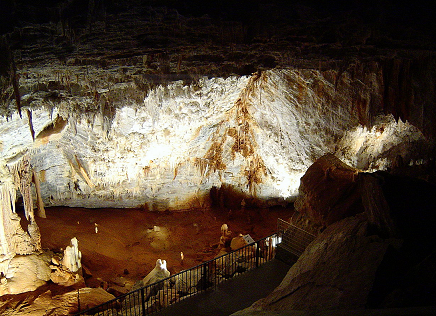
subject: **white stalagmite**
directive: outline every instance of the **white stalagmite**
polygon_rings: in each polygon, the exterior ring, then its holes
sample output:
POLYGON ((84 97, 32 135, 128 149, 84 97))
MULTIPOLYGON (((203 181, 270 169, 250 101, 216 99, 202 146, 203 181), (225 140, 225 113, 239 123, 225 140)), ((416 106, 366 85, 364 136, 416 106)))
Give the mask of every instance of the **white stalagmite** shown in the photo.
POLYGON ((157 259, 155 268, 145 277, 144 276, 143 282, 142 280, 144 286, 147 285, 155 283, 166 278, 170 276, 170 272, 167 269, 166 261, 167 260, 157 259))
POLYGON ((62 261, 62 265, 72 272, 78 272, 81 267, 81 259, 82 255, 78 248, 78 241, 76 237, 75 237, 71 239, 70 244, 64 251, 64 255, 62 261))

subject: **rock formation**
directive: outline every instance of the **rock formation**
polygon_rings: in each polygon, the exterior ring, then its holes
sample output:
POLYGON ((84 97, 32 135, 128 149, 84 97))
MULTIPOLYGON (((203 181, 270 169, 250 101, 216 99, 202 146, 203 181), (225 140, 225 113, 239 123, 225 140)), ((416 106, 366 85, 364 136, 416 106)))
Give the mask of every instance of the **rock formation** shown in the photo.
POLYGON ((1 201, 0 226, 0 241, 1 249, 0 256, 4 259, 11 258, 16 254, 25 255, 40 251, 41 247, 40 234, 35 219, 32 196, 30 187, 32 182, 32 171, 28 156, 24 156, 17 164, 13 166, 12 170, 8 172, 8 168, 2 167, 0 172, 3 177, 0 186, 1 201), (20 223, 20 218, 17 214, 15 208, 16 194, 18 188, 23 197, 24 209, 25 216, 28 223, 27 231, 24 231, 20 223))
POLYGON ((8 261, 8 265, 5 273, 2 273, 0 289, 0 295, 11 294, 15 294, 32 291, 43 285, 50 280, 50 275, 51 271, 49 265, 50 259, 50 253, 41 253, 43 254, 17 255, 8 261))
POLYGON ((348 216, 354 215, 363 211, 361 204, 361 198, 358 189, 357 179, 359 170, 346 165, 332 154, 327 154, 318 159, 313 165, 309 167, 305 174, 300 181, 299 195, 295 203, 295 207, 301 215, 303 214, 318 226, 325 227, 335 222, 348 216))
POLYGON ((248 244, 246 240, 244 239, 242 234, 237 235, 239 236, 233 238, 231 241, 230 246, 231 250, 236 250, 244 247, 248 244))
MULTIPOLYGON (((0 11, 8 13, 0 22, 0 274, 9 275, 12 260, 39 256, 41 251, 40 234, 34 212, 34 199, 38 208, 36 215, 44 217, 44 206, 99 207, 136 207, 150 211, 181 210, 191 209, 285 205, 296 200, 300 223, 307 221, 313 231, 320 232, 358 232, 356 242, 363 247, 374 247, 377 254, 391 253, 383 248, 389 238, 399 238, 408 228, 398 224, 397 206, 388 196, 383 182, 393 185, 385 174, 368 175, 377 170, 418 174, 422 178, 434 180, 436 73, 433 17, 430 10, 421 13, 418 5, 380 3, 367 6, 361 1, 348 2, 342 6, 316 5, 312 2, 260 1, 226 1, 220 10, 216 2, 209 7, 194 1, 165 1, 156 6, 155 1, 88 1, 58 0, 37 7, 30 1, 1 1, 0 11), (384 241, 367 244, 375 233, 384 241), (24 207, 24 217, 15 207, 24 207), (348 222, 351 215, 357 222, 348 222)), ((148 232, 153 250, 165 249, 170 241, 166 230, 148 232)), ((80 252, 72 245, 63 264, 73 272, 80 268, 80 252)), ((342 304, 344 293, 337 292, 331 304, 342 304)), ((350 254, 350 261, 364 259, 350 254)), ((371 265, 366 285, 371 284, 371 265)), ((95 223, 94 232, 100 235, 99 228, 95 223)), ((329 250, 341 252, 331 244, 329 250)), ((224 233, 222 244, 228 246, 224 233)))
POLYGON ((81 253, 78 248, 78 241, 75 237, 71 239, 70 245, 65 248, 62 260, 62 265, 70 271, 73 272, 78 272, 81 267, 81 253))
POLYGON ((65 315, 71 315, 84 310, 98 305, 108 301, 115 297, 101 288, 82 288, 79 290, 71 291, 65 292, 67 293, 55 294, 50 289, 42 293, 31 293, 28 298, 21 301, 17 304, 17 302, 6 300, 0 304, 0 310, 2 311, 2 315, 9 316, 20 314, 23 315, 39 316, 52 315, 60 316, 65 315), (12 308, 8 308, 8 304, 12 304, 12 308))
MULTIPOLYGON (((149 210, 177 210, 210 207, 214 203, 223 207, 233 204, 237 207, 258 205, 285 204, 296 199, 301 176, 317 158, 328 152, 332 152, 357 170, 342 170, 341 163, 335 163, 335 170, 322 168, 314 173, 323 172, 323 183, 327 184, 335 176, 354 177, 354 172, 393 168, 400 158, 407 165, 426 165, 432 143, 423 133, 410 123, 383 113, 381 87, 385 82, 382 68, 371 63, 351 66, 344 71, 289 67, 258 72, 248 76, 231 76, 224 78, 202 78, 188 84, 178 81, 152 87, 139 99, 136 95, 138 81, 124 82, 106 88, 112 69, 92 68, 96 94, 92 98, 84 92, 87 85, 86 68, 75 64, 59 65, 58 71, 78 74, 75 84, 71 78, 60 79, 53 71, 53 64, 26 69, 39 77, 40 85, 31 77, 21 76, 22 108, 32 114, 23 119, 16 111, 7 111, 0 117, 1 171, 0 191, 2 197, 0 222, 1 270, 6 273, 9 260, 17 254, 31 254, 40 251, 40 236, 33 209, 34 196, 38 202, 38 212, 43 216, 43 204, 88 207, 139 207, 149 210), (22 197, 28 226, 26 230, 22 229, 19 216, 15 211, 18 189, 22 197), (47 92, 64 96, 56 101, 49 98, 47 92), (370 69, 372 76, 361 75, 362 69, 370 69), (360 100, 356 111, 355 98, 360 100), (130 102, 118 97, 123 94, 130 102), (234 192, 235 197, 223 193, 234 192)), ((342 207, 343 214, 326 212, 316 218, 316 205, 307 205, 305 212, 311 213, 313 222, 322 227, 337 221, 341 216, 359 212, 353 203, 358 203, 351 194, 342 207)), ((165 249, 171 241, 163 228, 147 234, 154 249, 165 249)), ((380 217, 380 210, 371 205, 371 197, 363 197, 366 207, 372 207, 373 222, 379 221, 380 229, 391 228, 390 235, 396 235, 391 223, 380 217)), ((356 183, 345 183, 331 197, 355 189, 356 183)), ((79 267, 72 264, 72 271, 79 267)))
POLYGON ((70 245, 64 250, 63 255, 61 260, 56 256, 52 257, 50 266, 51 270, 51 274, 50 278, 53 283, 63 286, 68 287, 68 286, 83 287, 85 286, 85 282, 83 276, 82 277, 81 253, 78 249, 78 242, 75 237, 70 240, 70 245))
POLYGON ((34 290, 50 279, 50 272, 48 254, 42 252, 41 245, 41 236, 35 218, 31 188, 33 172, 30 163, 30 159, 28 155, 24 155, 18 162, 9 168, 4 165, 0 168, 1 179, 0 184, 0 265, 1 280, 0 295, 21 293, 34 290), (20 192, 23 198, 24 210, 24 215, 27 223, 27 230, 23 229, 20 216, 17 214, 15 206, 17 190, 20 192))
POLYGON ((424 181, 382 173, 356 173, 356 170, 347 166, 331 155, 326 155, 317 160, 308 170, 302 179, 300 189, 301 193, 296 202, 296 209, 300 213, 299 222, 300 226, 311 221, 320 233, 291 268, 282 283, 270 295, 254 304, 248 309, 236 314, 241 315, 249 315, 250 311, 263 310, 306 310, 353 309, 426 305, 433 305, 434 285, 434 278, 426 279, 430 262, 434 262, 434 250, 436 246, 434 239, 435 216, 432 210, 436 204, 434 196, 424 202, 421 197, 435 191, 435 187, 424 181), (421 298, 418 305, 409 299, 404 301, 405 294, 412 289, 418 290, 419 285, 421 298), (427 267, 418 272, 418 266, 427 267), (407 286, 403 285, 401 280, 407 280, 407 286))
MULTIPOLYGON (((335 152, 353 166, 363 170, 387 169, 399 155, 408 163, 427 158, 427 140, 419 130, 409 123, 378 112, 365 115, 356 113, 353 103, 357 91, 365 104, 381 102, 379 88, 383 83, 381 71, 377 70, 371 78, 357 79, 347 72, 339 74, 333 71, 325 72, 309 69, 272 69, 249 76, 221 78, 201 78, 196 84, 186 85, 179 81, 154 88, 138 103, 113 104, 110 118, 102 112, 71 111, 83 98, 73 95, 67 96, 68 102, 52 103, 46 108, 47 99, 32 100, 32 125, 36 135, 34 142, 28 130, 28 122, 14 113, 0 118, 0 140, 3 145, 2 156, 6 165, 16 164, 12 158, 29 150, 29 161, 38 176, 42 201, 46 206, 59 205, 90 207, 143 207, 149 210, 174 210, 206 207, 211 205, 210 193, 212 189, 227 186, 242 194, 237 207, 243 201, 263 205, 291 200, 296 197, 300 178, 315 159, 328 152, 335 152), (18 137, 9 137, 15 132, 18 137)), ((124 85, 115 86, 109 91, 102 89, 109 73, 103 69, 95 69, 95 75, 101 79, 101 98, 108 98, 113 93, 130 93, 124 85)), ((51 68, 34 68, 44 82, 55 80, 51 68)), ((23 80, 22 84, 29 93, 22 98, 37 98, 33 80, 23 80)), ((71 70, 80 73, 83 69, 71 65, 71 70)), ((79 85, 86 85, 79 79, 79 85)))
POLYGON ((166 278, 170 276, 170 272, 167 270, 166 261, 166 260, 159 259, 156 261, 156 265, 154 269, 142 280, 143 286, 144 286, 155 283, 166 278))

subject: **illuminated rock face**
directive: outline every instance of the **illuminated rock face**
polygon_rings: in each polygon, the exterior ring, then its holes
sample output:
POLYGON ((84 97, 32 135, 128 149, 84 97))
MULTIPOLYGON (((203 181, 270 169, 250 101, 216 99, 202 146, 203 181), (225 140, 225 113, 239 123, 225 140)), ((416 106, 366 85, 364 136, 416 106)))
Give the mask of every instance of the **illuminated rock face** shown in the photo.
MULTIPOLYGON (((301 177, 315 160, 327 153, 332 153, 351 166, 365 171, 390 168, 399 161, 415 164, 424 161, 427 143, 420 131, 409 123, 394 120, 392 116, 375 116, 369 109, 380 108, 382 75, 378 72, 357 80, 345 72, 289 69, 265 71, 248 77, 204 78, 191 85, 175 82, 152 89, 139 101, 133 83, 119 83, 106 89, 102 74, 92 93, 88 93, 89 84, 86 80, 70 85, 67 93, 51 81, 55 75, 50 67, 40 70, 39 80, 50 83, 40 92, 41 85, 31 78, 20 81, 23 94, 22 118, 14 112, 0 118, 0 211, 0 272, 9 276, 13 259, 17 254, 28 255, 40 251, 40 236, 33 209, 37 193, 46 206, 100 207, 142 207, 150 211, 191 209, 209 207, 214 201, 221 204, 224 194, 219 188, 238 192, 240 199, 233 202, 236 208, 242 206, 242 197, 247 206, 255 204, 268 205, 290 201, 297 196, 301 177), (14 209, 18 190, 23 197, 28 226, 23 228, 14 209), (113 102, 114 95, 124 95, 113 102)), ((39 202, 36 215, 45 216, 39 202)), ((156 248, 166 247, 164 243, 156 248)))
MULTIPOLYGON (((176 82, 150 90, 141 105, 128 98, 133 92, 121 85, 111 90, 99 89, 100 100, 107 93, 126 93, 126 101, 113 110, 102 107, 99 113, 74 112, 74 102, 90 102, 87 98, 62 99, 58 102, 39 103, 39 108, 32 110, 32 126, 36 137, 33 142, 26 115, 0 118, 0 138, 3 165, 10 169, 27 150, 31 157, 31 163, 40 182, 44 204, 86 207, 143 207, 150 210, 185 209, 206 207, 210 205, 210 189, 225 184, 249 196, 274 203, 281 200, 292 199, 297 195, 300 177, 313 162, 325 153, 332 152, 352 166, 366 170, 389 167, 398 154, 408 160, 421 158, 413 156, 413 147, 424 142, 423 134, 407 123, 397 122, 388 116, 382 117, 371 130, 360 124, 370 124, 370 114, 364 107, 380 101, 380 74, 376 72, 364 82, 353 79, 346 73, 339 75, 335 71, 297 70, 269 70, 249 77, 238 77, 203 79, 189 86, 176 82), (357 97, 361 100, 358 109, 354 101, 357 97)), ((36 92, 30 92, 22 98, 27 100, 35 97, 36 92)))
POLYGON ((43 285, 49 280, 51 271, 49 267, 50 256, 46 253, 41 254, 33 254, 25 256, 16 256, 9 261, 8 268, 1 279, 0 290, 0 296, 7 294, 16 294, 34 290, 43 285))

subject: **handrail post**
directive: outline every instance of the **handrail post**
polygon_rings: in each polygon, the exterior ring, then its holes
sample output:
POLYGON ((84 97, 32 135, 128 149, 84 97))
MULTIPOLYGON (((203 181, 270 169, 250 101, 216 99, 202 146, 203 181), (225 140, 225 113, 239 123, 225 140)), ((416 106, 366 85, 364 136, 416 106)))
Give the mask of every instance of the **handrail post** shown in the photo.
POLYGON ((142 310, 142 316, 145 316, 146 314, 145 303, 144 288, 143 286, 140 291, 141 298, 142 310))
POLYGON ((81 312, 80 299, 80 292, 78 288, 77 291, 77 296, 78 306, 78 310, 79 314, 81 312))
POLYGON ((259 258, 260 252, 259 241, 256 241, 256 268, 259 267, 259 258))
POLYGON ((206 290, 208 281, 208 273, 207 264, 205 263, 203 263, 202 271, 203 277, 203 290, 206 290))

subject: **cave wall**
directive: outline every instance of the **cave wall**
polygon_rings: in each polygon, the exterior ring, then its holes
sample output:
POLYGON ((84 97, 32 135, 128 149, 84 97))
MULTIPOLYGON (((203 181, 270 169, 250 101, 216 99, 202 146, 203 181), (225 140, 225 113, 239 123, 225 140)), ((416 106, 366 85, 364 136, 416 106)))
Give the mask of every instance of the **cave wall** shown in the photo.
MULTIPOLYGON (((378 110, 383 107, 384 77, 381 67, 371 63, 372 72, 356 75, 357 65, 349 71, 302 69, 279 69, 256 73, 250 76, 204 79, 191 84, 178 81, 149 90, 142 101, 138 96, 141 92, 134 80, 106 86, 115 70, 75 66, 37 67, 25 70, 20 79, 21 98, 25 115, 12 112, 1 118, 0 133, 3 164, 13 166, 25 152, 31 152, 31 164, 40 178, 43 202, 47 205, 59 205, 89 207, 142 207, 149 210, 184 209, 208 207, 211 202, 209 192, 213 188, 225 184, 265 205, 290 201, 297 195, 300 178, 308 167, 319 157, 328 152, 336 152, 338 156, 362 169, 390 167, 399 154, 408 162, 428 158, 430 143, 418 129, 409 123, 396 120, 378 110), (71 76, 84 71, 89 73, 88 77, 71 76), (419 145, 426 150, 418 152, 414 151, 419 145), (95 87, 89 87, 91 78, 95 87)), ((8 106, 15 106, 13 98, 8 106)))

